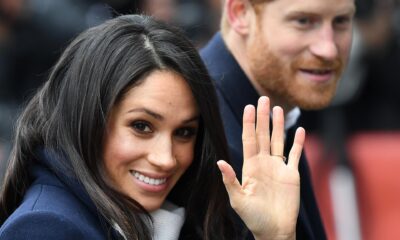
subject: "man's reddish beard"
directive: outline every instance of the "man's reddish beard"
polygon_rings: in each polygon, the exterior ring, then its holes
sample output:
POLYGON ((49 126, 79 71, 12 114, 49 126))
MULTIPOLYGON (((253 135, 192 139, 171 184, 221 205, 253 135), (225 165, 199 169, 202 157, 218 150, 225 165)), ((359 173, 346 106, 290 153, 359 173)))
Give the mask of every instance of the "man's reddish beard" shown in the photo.
POLYGON ((339 57, 334 60, 329 61, 312 57, 310 59, 300 56, 289 65, 285 65, 282 60, 277 57, 266 48, 254 47, 251 62, 251 70, 255 79, 268 96, 269 96, 277 102, 292 107, 297 106, 303 109, 311 110, 320 109, 327 106, 331 101, 335 93, 337 84, 340 76, 343 70, 343 62, 339 57), (332 69, 335 79, 326 84, 317 84, 307 83, 296 78, 296 73, 302 69, 332 69))

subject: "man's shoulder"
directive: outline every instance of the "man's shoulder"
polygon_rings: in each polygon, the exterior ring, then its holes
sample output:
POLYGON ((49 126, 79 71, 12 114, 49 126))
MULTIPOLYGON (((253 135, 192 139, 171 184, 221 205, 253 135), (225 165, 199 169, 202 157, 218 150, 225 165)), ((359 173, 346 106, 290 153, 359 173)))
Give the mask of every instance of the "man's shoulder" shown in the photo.
POLYGON ((232 57, 230 53, 226 47, 221 35, 218 31, 200 51, 200 55, 210 74, 214 78, 221 74, 225 72, 227 67, 231 65, 232 57))
POLYGON ((206 59, 210 58, 212 56, 213 50, 217 45, 217 38, 219 38, 220 37, 218 33, 214 34, 211 39, 199 50, 200 55, 204 61, 204 59, 206 59))

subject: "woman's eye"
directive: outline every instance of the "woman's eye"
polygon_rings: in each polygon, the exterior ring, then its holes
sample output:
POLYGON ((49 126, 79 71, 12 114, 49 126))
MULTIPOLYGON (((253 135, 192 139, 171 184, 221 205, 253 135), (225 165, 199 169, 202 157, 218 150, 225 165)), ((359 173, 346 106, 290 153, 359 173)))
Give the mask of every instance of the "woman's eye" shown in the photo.
POLYGON ((194 128, 183 128, 176 130, 175 135, 179 137, 179 138, 188 139, 189 139, 196 135, 196 129, 194 128))
POLYGON ((138 132, 143 133, 151 133, 152 131, 150 124, 146 122, 142 121, 136 121, 131 124, 132 128, 138 132))

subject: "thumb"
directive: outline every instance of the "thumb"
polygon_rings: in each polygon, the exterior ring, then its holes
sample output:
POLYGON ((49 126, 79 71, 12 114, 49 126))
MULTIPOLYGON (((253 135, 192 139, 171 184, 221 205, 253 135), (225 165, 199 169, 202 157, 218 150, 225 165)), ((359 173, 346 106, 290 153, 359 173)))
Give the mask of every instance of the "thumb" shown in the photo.
POLYGON ((242 191, 241 186, 232 167, 226 162, 222 160, 218 160, 217 164, 222 174, 224 184, 229 196, 232 207, 235 208, 235 204, 240 199, 239 195, 242 191))

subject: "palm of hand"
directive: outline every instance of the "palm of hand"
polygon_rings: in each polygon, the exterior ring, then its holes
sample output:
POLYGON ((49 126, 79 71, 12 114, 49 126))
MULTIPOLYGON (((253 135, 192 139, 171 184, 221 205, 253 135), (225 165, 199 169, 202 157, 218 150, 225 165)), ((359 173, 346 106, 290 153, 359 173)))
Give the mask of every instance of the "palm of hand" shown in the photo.
POLYGON ((243 151, 244 159, 242 173, 242 184, 239 183, 232 168, 226 162, 220 161, 218 164, 223 174, 224 182, 230 198, 231 205, 239 215, 257 239, 289 239, 295 236, 296 221, 299 210, 300 200, 300 178, 298 170, 298 165, 304 141, 305 135, 304 129, 300 128, 297 130, 292 148, 289 155, 289 160, 287 166, 284 162, 282 158, 284 143, 284 125, 283 112, 281 108, 274 108, 273 117, 273 123, 274 127, 271 139, 269 133, 269 100, 265 97, 260 98, 257 110, 257 124, 255 124, 256 120, 254 107, 248 105, 245 109, 243 117, 243 151))
POLYGON ((267 232, 271 235, 290 235, 296 226, 296 222, 299 209, 300 177, 297 169, 288 168, 281 158, 270 156, 254 156, 253 159, 247 160, 253 164, 246 166, 243 170, 242 184, 240 189, 241 199, 234 208, 245 222, 249 229, 255 234, 259 232, 267 232), (281 231, 281 229, 289 229, 289 231, 281 231))

